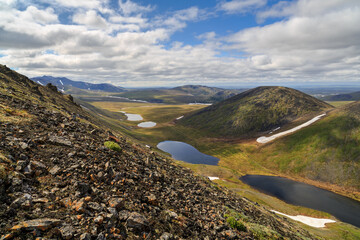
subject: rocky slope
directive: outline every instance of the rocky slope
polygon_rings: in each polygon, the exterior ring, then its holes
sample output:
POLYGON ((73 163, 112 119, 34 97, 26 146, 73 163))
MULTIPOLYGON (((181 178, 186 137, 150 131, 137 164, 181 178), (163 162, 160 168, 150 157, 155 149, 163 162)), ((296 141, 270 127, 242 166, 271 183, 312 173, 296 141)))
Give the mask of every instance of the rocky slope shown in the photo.
POLYGON ((203 109, 184 117, 179 123, 188 126, 203 130, 210 136, 241 137, 252 137, 262 132, 270 130, 284 125, 292 121, 301 117, 308 119, 322 111, 333 108, 332 106, 324 102, 299 91, 293 89, 282 87, 258 87, 242 93, 223 101, 203 109))
POLYGON ((78 106, 72 102, 70 96, 64 96, 51 86, 45 87, 34 84, 28 79, 0 65, 0 229, 1 239, 165 239, 314 239, 309 233, 258 205, 234 194, 201 177, 194 176, 191 171, 175 165, 172 161, 136 144, 121 136, 116 136, 104 128, 78 106))

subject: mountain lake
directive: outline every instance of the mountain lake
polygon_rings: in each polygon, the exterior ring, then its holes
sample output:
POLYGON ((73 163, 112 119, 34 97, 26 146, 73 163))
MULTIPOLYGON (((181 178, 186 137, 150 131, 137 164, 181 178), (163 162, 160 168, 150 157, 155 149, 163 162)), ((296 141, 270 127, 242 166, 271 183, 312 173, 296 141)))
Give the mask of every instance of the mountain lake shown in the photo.
POLYGON ((189 163, 196 164, 217 165, 219 161, 219 159, 215 157, 202 153, 192 146, 186 143, 177 141, 163 141, 158 144, 157 147, 161 150, 170 154, 171 154, 172 158, 189 163))
POLYGON ((360 228, 360 202, 320 188, 307 184, 281 177, 258 175, 245 175, 239 179, 254 188, 260 191, 278 198, 290 204, 302 206, 310 208, 329 213, 342 221, 353 225, 360 228))

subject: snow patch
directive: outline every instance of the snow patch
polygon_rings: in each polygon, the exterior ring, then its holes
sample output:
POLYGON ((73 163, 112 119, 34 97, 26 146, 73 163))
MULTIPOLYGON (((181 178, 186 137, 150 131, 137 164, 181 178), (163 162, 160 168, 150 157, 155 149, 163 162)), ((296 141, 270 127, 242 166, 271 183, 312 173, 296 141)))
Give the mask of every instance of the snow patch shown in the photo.
POLYGON ((59 80, 62 85, 64 85, 62 81, 63 80, 59 80))
POLYGON ((38 83, 43 86, 45 86, 39 81, 36 82, 38 83))
POLYGON ((184 116, 183 115, 177 118, 175 119, 178 120, 179 120, 183 118, 184 116))
POLYGON ((319 115, 308 121, 296 127, 286 131, 278 133, 269 137, 264 137, 266 136, 259 137, 256 141, 259 143, 266 143, 271 141, 279 137, 286 135, 290 133, 292 133, 305 127, 308 126, 317 121, 321 118, 327 114, 325 113, 320 115, 319 115))
POLYGON ((212 103, 190 103, 187 105, 212 105, 212 103))
POLYGON ((147 128, 155 127, 156 125, 156 123, 154 122, 148 121, 150 122, 144 122, 140 123, 137 125, 138 127, 147 128))
POLYGON ((273 212, 277 214, 282 215, 291 219, 297 221, 301 222, 305 224, 313 227, 320 228, 326 227, 326 225, 324 224, 330 223, 334 223, 337 221, 330 219, 325 219, 309 217, 302 215, 298 215, 294 216, 288 215, 274 210, 270 210, 273 212))
POLYGON ((214 181, 214 180, 218 180, 220 178, 218 177, 213 177, 209 176, 209 178, 208 176, 209 180, 214 181))

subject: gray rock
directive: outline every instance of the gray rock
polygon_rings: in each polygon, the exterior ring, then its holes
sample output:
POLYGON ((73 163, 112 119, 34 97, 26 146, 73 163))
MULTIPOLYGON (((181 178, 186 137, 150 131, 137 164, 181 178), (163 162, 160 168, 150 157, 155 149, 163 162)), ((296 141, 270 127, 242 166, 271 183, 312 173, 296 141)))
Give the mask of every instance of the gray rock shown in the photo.
POLYGON ((91 235, 88 233, 84 233, 80 235, 80 240, 91 240, 91 235))
POLYGON ((28 144, 24 142, 20 142, 19 144, 21 148, 25 150, 26 149, 29 147, 28 144))
POLYGON ((119 219, 121 221, 125 221, 129 218, 130 214, 130 212, 126 210, 123 210, 118 213, 119 219))
POLYGON ((75 189, 80 192, 81 195, 84 195, 91 192, 91 188, 89 184, 85 183, 76 182, 75 185, 75 189))
POLYGON ((160 240, 170 240, 174 239, 172 234, 171 234, 167 232, 166 232, 162 234, 160 238, 160 240))
POLYGON ((127 227, 138 231, 142 231, 149 227, 149 223, 146 218, 142 215, 136 212, 132 212, 127 220, 127 227))
POLYGON ((66 225, 62 227, 61 226, 60 231, 61 235, 63 239, 71 239, 73 236, 75 231, 73 227, 70 225, 66 225))
POLYGON ((54 166, 54 167, 49 170, 51 171, 49 171, 51 175, 57 175, 61 169, 62 168, 57 165, 54 166))
POLYGON ((50 136, 49 139, 50 142, 56 144, 68 146, 72 146, 72 144, 70 140, 64 137, 60 136, 50 136))
POLYGON ((105 234, 104 233, 100 233, 96 239, 97 240, 106 240, 105 234))
POLYGON ((102 206, 98 203, 96 202, 89 202, 88 204, 88 208, 89 208, 91 209, 99 212, 103 210, 102 206))
POLYGON ((32 204, 32 196, 29 194, 25 194, 20 197, 16 199, 11 203, 10 207, 13 208, 18 209, 16 208, 25 207, 23 208, 30 207, 32 204))
POLYGON ((28 165, 28 161, 24 160, 19 160, 17 163, 16 169, 17 171, 21 171, 28 165))

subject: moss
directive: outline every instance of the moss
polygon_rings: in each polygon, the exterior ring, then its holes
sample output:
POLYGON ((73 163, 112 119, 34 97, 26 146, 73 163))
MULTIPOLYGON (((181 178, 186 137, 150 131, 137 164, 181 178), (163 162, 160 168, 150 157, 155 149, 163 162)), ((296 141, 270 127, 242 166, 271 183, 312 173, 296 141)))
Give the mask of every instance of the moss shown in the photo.
POLYGON ((122 151, 121 147, 116 143, 111 141, 106 141, 104 144, 104 146, 110 149, 115 151, 120 152, 122 151))
POLYGON ((228 217, 226 221, 228 222, 231 227, 231 228, 235 229, 239 231, 245 231, 247 230, 245 226, 242 222, 238 221, 233 217, 228 217))

